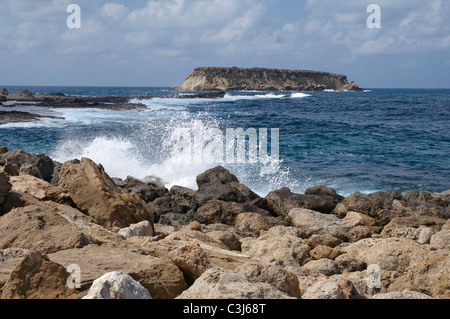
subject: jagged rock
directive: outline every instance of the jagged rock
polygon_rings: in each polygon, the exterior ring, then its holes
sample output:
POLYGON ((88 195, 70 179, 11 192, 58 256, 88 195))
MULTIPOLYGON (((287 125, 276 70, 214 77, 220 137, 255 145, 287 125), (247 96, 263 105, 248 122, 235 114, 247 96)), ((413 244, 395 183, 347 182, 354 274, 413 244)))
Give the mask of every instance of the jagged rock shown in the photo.
POLYGON ((197 210, 198 206, 196 202, 196 193, 194 190, 184 187, 178 186, 174 186, 169 190, 169 194, 177 203, 181 214, 187 213, 192 210, 197 210))
POLYGON ((9 178, 12 185, 12 191, 21 194, 27 194, 32 196, 41 201, 53 201, 62 204, 69 205, 73 205, 73 202, 69 195, 62 188, 53 186, 49 183, 39 178, 29 175, 22 176, 16 176, 9 178))
POLYGON ((1 299, 77 299, 78 296, 75 290, 68 288, 67 281, 69 274, 63 266, 52 261, 45 255, 35 252, 31 252, 21 262, 12 273, 8 282, 3 285, 1 299))
POLYGON ((368 238, 372 236, 372 232, 370 228, 366 226, 357 226, 353 228, 348 232, 347 237, 349 242, 356 242, 362 239, 368 238))
POLYGON ((424 227, 426 228, 422 228, 418 237, 418 243, 421 244, 429 244, 433 234, 433 230, 430 228, 424 227))
POLYGON ((274 214, 278 216, 286 217, 292 209, 297 208, 304 208, 320 212, 326 214, 330 213, 335 208, 335 204, 319 196, 313 195, 304 195, 292 193, 289 188, 284 188, 277 190, 270 193, 265 197, 269 206, 274 214))
MULTIPOLYGON (((146 203, 150 203, 156 199, 165 195, 169 192, 164 186, 153 182, 144 182, 135 178, 128 176, 126 180, 123 183, 121 188, 123 193, 134 193, 138 194, 140 198, 144 200, 146 203)), ((114 181, 117 183, 117 180, 114 181)))
POLYGON ((6 146, 2 145, 0 145, 0 155, 4 154, 10 151, 8 149, 6 146))
POLYGON ((20 172, 20 168, 17 165, 9 163, 4 165, 1 171, 5 173, 7 175, 11 177, 15 176, 19 176, 20 172))
POLYGON ((347 280, 340 278, 333 278, 320 281, 313 285, 303 294, 302 298, 305 299, 361 299, 363 298, 358 292, 351 282, 347 280))
POLYGON ((347 253, 343 254, 342 254, 335 258, 335 261, 339 264, 340 268, 347 272, 354 272, 361 271, 365 269, 366 269, 367 265, 363 259, 358 255, 354 254, 347 253))
POLYGON ((321 245, 319 245, 310 251, 310 254, 313 259, 317 260, 325 258, 332 260, 334 260, 343 253, 340 250, 332 248, 327 246, 321 245))
POLYGON ((242 242, 242 252, 254 258, 257 258, 267 262, 279 261, 287 265, 298 266, 303 264, 308 260, 310 248, 303 240, 304 235, 300 230, 293 227, 276 226, 272 228, 265 234, 256 239, 248 239, 242 242))
POLYGON ((140 299, 138 300, 147 299, 152 299, 150 294, 139 282, 135 281, 132 277, 121 272, 110 272, 95 280, 92 285, 87 295, 82 299, 140 299))
POLYGON ((397 299, 415 299, 413 300, 422 299, 433 299, 433 298, 425 294, 414 291, 405 290, 401 292, 393 292, 381 294, 374 295, 371 299, 388 299, 392 300, 397 299))
POLYGON ((346 198, 338 194, 335 190, 331 188, 326 186, 320 185, 321 186, 317 186, 306 189, 305 194, 306 195, 316 195, 320 196, 333 203, 336 205, 346 198))
POLYGON ((0 92, 1 95, 5 96, 9 95, 9 91, 5 88, 2 88, 0 92))
POLYGON ((0 155, 0 165, 14 164, 18 167, 22 167, 25 163, 24 171, 26 169, 27 171, 32 170, 37 174, 36 172, 39 172, 38 177, 47 181, 50 181, 52 177, 54 169, 54 163, 49 157, 42 154, 40 155, 31 154, 20 150, 21 151, 11 151, 1 154, 0 155))
POLYGON ((255 283, 261 282, 270 284, 271 286, 288 295, 297 298, 301 298, 301 293, 297 276, 280 266, 272 264, 256 263, 249 263, 238 267, 235 272, 239 273, 244 274, 248 281, 255 283))
POLYGON ((395 191, 386 191, 384 192, 378 192, 370 194, 355 193, 346 198, 336 206, 336 207, 332 212, 342 218, 344 218, 348 212, 353 211, 368 215, 376 220, 379 225, 386 225, 390 220, 399 214, 393 210, 393 206, 394 200, 398 200, 402 197, 395 191))
POLYGON ((143 237, 148 236, 154 236, 154 229, 149 221, 144 221, 137 224, 133 224, 128 227, 122 229, 117 233, 121 235, 126 238, 135 237, 139 237, 139 236, 143 237))
POLYGON ((4 204, 6 196, 10 191, 12 187, 11 183, 9 182, 9 178, 4 172, 0 172, 0 205, 4 204))
POLYGON ((322 214, 317 211, 299 208, 295 208, 290 211, 288 216, 294 226, 297 227, 304 232, 309 236, 316 235, 322 235, 329 234, 333 236, 342 240, 346 240, 348 232, 351 228, 350 224, 346 221, 340 219, 334 215, 330 215, 322 214))
POLYGON ((181 294, 177 299, 291 299, 293 298, 266 283, 253 283, 247 280, 245 275, 228 269, 212 268, 208 270, 199 278, 195 282, 192 286, 181 294))
POLYGON ((450 250, 450 220, 442 227, 441 231, 438 232, 431 237, 430 241, 430 245, 435 249, 443 249, 450 250))
POLYGON ((302 268, 306 275, 321 274, 325 275, 326 276, 330 276, 341 273, 342 271, 339 264, 335 261, 325 258, 321 258, 323 259, 316 260, 312 260, 306 263, 302 268))
POLYGON ((258 213, 264 216, 270 216, 268 212, 261 209, 249 203, 245 203, 227 202, 215 199, 208 202, 202 206, 196 211, 194 215, 196 220, 202 223, 206 224, 210 224, 221 223, 229 225, 234 225, 236 220, 237 216, 243 213, 249 212, 258 213))
POLYGON ((331 235, 326 233, 327 234, 318 235, 314 235, 304 241, 313 249, 318 246, 322 245, 327 246, 333 248, 339 246, 342 242, 342 240, 335 237, 331 235))
POLYGON ((82 212, 94 218, 97 223, 107 228, 111 229, 115 226, 122 228, 128 227, 129 225, 138 223, 146 220, 153 224, 153 216, 147 204, 135 193, 125 194, 121 192, 112 180, 106 173, 102 165, 97 165, 89 159, 83 158, 79 164, 74 164, 70 162, 64 163, 60 170, 60 175, 59 186, 65 189, 72 199, 78 209, 82 212))
POLYGON ((283 226, 290 226, 287 222, 281 219, 270 216, 260 214, 256 213, 251 213, 247 212, 238 215, 235 220, 235 227, 242 231, 249 231, 257 235, 262 235, 262 232, 265 232, 271 228, 278 225, 283 226))
POLYGON ((370 217, 367 215, 360 213, 351 211, 346 214, 344 220, 346 220, 350 223, 352 227, 361 226, 376 226, 377 224, 374 218, 370 217))
POLYGON ((182 271, 185 277, 187 284, 189 285, 193 284, 195 280, 199 278, 205 271, 212 267, 208 258, 206 254, 203 250, 199 245, 187 244, 178 247, 169 253, 169 257, 172 262, 182 271))
POLYGON ((81 292, 89 290, 94 280, 113 270, 129 275, 145 287, 154 299, 173 299, 183 292, 187 287, 183 274, 175 265, 166 259, 139 254, 137 248, 129 249, 117 247, 107 244, 101 246, 91 245, 78 249, 71 249, 57 252, 49 255, 50 259, 65 266, 75 263, 79 265, 82 273, 81 280, 81 292))
POLYGON ((236 176, 232 174, 227 170, 220 166, 218 166, 205 172, 197 176, 196 181, 199 189, 206 185, 223 184, 227 184, 233 182, 240 183, 236 176))
POLYGON ((119 235, 112 233, 100 226, 94 223, 92 219, 71 207, 51 202, 37 202, 33 205, 14 209, 4 216, 0 217, 0 249, 12 247, 34 250, 49 253, 67 249, 78 248, 91 244, 115 243, 119 244, 123 241, 119 235))

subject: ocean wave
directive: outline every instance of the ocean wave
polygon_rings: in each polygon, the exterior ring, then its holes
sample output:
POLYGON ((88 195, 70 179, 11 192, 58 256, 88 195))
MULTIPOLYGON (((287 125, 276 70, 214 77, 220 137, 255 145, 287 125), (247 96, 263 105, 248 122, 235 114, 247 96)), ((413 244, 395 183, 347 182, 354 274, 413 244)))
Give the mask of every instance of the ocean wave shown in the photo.
POLYGON ((291 98, 303 98, 312 96, 312 95, 304 93, 298 92, 300 93, 293 93, 291 94, 291 98))

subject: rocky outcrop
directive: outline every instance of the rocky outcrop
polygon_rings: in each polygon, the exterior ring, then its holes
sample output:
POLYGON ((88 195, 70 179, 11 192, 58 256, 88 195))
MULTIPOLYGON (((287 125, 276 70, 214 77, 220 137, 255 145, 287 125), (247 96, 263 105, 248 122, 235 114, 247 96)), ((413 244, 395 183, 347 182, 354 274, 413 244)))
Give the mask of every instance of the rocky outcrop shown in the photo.
POLYGON ((344 198, 326 186, 312 187, 303 194, 296 194, 287 189, 276 190, 265 198, 259 197, 222 166, 216 167, 198 176, 198 191, 177 186, 168 190, 155 179, 140 181, 130 177, 125 180, 111 179, 101 166, 87 159, 60 164, 52 162, 57 168, 50 177, 60 185, 52 184, 29 174, 42 169, 39 159, 43 157, 20 152, 9 152, 6 147, 0 147, 0 156, 12 156, 18 164, 6 163, 0 170, 0 188, 3 200, 0 204, 0 292, 1 298, 152 298, 156 299, 253 298, 355 299, 362 298, 449 298, 450 240, 449 191, 443 193, 386 191, 369 194, 356 193, 344 198), (66 270, 74 264, 81 269, 80 287, 70 289, 65 282, 69 275, 66 270), (34 168, 28 172, 18 167, 21 162, 34 168), (159 221, 152 224, 152 206, 159 221))
POLYGON ((189 76, 181 86, 173 88, 173 90, 184 91, 244 91, 248 90, 267 91, 322 91, 328 89, 339 91, 348 90, 357 91, 362 90, 353 82, 349 82, 347 76, 343 75, 324 72, 297 70, 287 70, 256 68, 241 68, 199 67, 189 76))

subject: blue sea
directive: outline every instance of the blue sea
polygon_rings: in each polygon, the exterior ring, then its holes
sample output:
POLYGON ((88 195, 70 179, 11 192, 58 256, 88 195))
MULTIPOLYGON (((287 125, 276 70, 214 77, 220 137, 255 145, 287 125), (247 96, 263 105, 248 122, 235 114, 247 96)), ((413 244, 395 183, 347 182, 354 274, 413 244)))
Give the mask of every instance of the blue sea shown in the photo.
POLYGON ((188 129, 194 133, 207 129, 217 129, 224 131, 229 128, 279 129, 279 159, 255 163, 221 164, 237 176, 239 180, 261 195, 282 187, 289 187, 293 192, 302 193, 306 188, 317 185, 327 185, 346 197, 357 191, 365 193, 387 190, 422 190, 442 192, 450 188, 450 89, 376 89, 359 92, 227 92, 223 99, 178 99, 176 95, 189 93, 173 92, 166 88, 70 87, 7 87, 11 93, 25 89, 40 93, 60 92, 69 95, 94 96, 117 95, 147 95, 148 98, 135 101, 147 105, 145 109, 115 111, 96 109, 52 109, 39 107, 33 104, 0 106, 0 110, 18 110, 59 117, 62 119, 43 119, 35 122, 0 125, 0 144, 5 145, 11 150, 20 149, 34 153, 43 153, 61 162, 75 158, 87 157, 103 165, 110 176, 124 178, 131 176, 142 179, 159 177, 168 187, 179 185, 196 189, 196 176, 217 164, 182 160, 172 139, 174 129, 181 128, 188 129))

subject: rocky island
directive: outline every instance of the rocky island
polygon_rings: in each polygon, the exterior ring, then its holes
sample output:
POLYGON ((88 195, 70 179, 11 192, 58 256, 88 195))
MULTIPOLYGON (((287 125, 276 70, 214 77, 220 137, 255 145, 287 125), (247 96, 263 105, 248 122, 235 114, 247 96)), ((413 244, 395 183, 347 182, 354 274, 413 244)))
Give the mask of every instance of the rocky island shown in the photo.
POLYGON ((102 165, 86 158, 59 163, 44 155, 37 155, 0 146, 0 277, 0 299, 235 299, 411 299, 450 298, 450 210, 450 190, 442 193, 419 191, 396 192, 388 190, 369 194, 355 193, 345 198, 326 186, 313 187, 300 194, 281 188, 261 197, 239 181, 235 175, 219 165, 197 176, 197 190, 177 186, 167 189, 156 180, 119 179, 108 176, 102 165), (80 270, 78 278, 72 269, 80 270))
POLYGON ((286 91, 320 91, 329 90, 342 91, 346 90, 353 91, 363 91, 353 81, 349 82, 346 75, 323 72, 303 70, 293 70, 258 68, 243 68, 199 67, 187 78, 183 84, 172 89, 179 91, 286 91))

